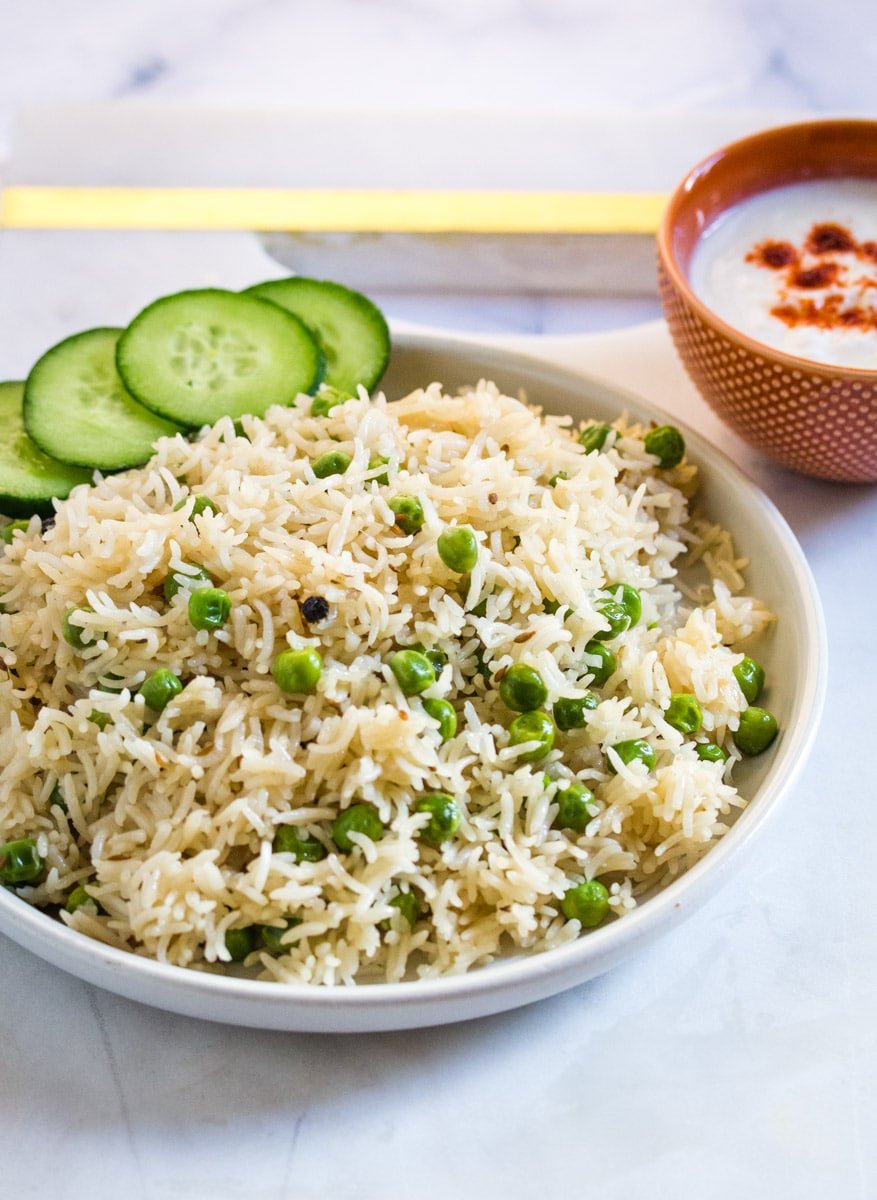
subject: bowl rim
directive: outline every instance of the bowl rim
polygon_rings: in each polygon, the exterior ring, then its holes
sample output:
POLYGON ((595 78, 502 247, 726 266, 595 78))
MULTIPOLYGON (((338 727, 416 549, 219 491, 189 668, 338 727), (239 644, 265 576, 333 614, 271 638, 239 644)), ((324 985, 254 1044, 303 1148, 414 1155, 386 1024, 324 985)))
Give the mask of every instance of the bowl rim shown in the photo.
MULTIPOLYGON (((441 354, 494 356, 499 370, 525 370, 561 387, 611 396, 619 405, 647 418, 671 419, 683 432, 696 460, 749 496, 783 548, 794 575, 802 613, 803 677, 790 718, 790 732, 777 741, 778 752, 755 796, 726 833, 696 864, 619 920, 548 951, 519 953, 465 973, 423 980, 323 986, 216 975, 166 963, 110 946, 77 932, 0 886, 0 931, 50 963, 138 1001, 215 1020, 254 1025, 255 1020, 209 1010, 211 1003, 240 1011, 258 1005, 263 1012, 348 1013, 352 1020, 376 1011, 447 1008, 498 992, 531 990, 552 975, 567 978, 555 991, 587 977, 578 969, 588 962, 611 964, 624 956, 626 950, 665 924, 696 894, 705 899, 710 882, 718 880, 800 777, 816 735, 827 689, 828 642, 824 615, 813 575, 795 534, 771 500, 722 450, 660 406, 608 381, 487 340, 429 332, 393 332, 398 347, 441 354), (187 996, 188 1006, 154 997, 187 996), (124 986, 110 981, 109 972, 124 977, 124 986), (202 1000, 208 1011, 194 1013, 192 1005, 202 1000)), ((409 1024, 435 1024, 435 1017, 409 1024)))
MULTIPOLYGON (((717 162, 727 155, 751 149, 782 136, 794 136, 811 129, 848 129, 874 138, 877 134, 877 118, 845 117, 807 120, 769 127, 726 143, 705 156, 689 169, 671 193, 661 218, 657 233, 657 245, 660 264, 673 285, 699 317, 725 337, 741 345, 751 353, 780 363, 790 370, 807 372, 833 380, 840 377, 870 384, 877 383, 877 368, 849 367, 834 365, 784 351, 752 337, 716 314, 693 290, 673 251, 673 235, 678 209, 695 182, 717 162)), ((762 191, 770 191, 773 185, 768 183, 762 191)))

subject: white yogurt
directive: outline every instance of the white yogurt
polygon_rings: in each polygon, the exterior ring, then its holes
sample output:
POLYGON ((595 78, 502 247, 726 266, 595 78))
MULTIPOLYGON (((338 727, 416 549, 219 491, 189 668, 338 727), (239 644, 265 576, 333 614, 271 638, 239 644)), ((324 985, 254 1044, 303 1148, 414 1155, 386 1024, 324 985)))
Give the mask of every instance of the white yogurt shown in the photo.
POLYGON ((757 340, 790 354, 839 366, 877 369, 877 182, 849 179, 804 182, 770 190, 732 207, 704 232, 694 250, 688 278, 694 292, 718 317, 757 340), (850 234, 853 244, 844 249, 843 240, 826 235, 814 246, 809 239, 813 228, 830 225, 850 234), (792 256, 785 265, 779 265, 790 252, 792 256))

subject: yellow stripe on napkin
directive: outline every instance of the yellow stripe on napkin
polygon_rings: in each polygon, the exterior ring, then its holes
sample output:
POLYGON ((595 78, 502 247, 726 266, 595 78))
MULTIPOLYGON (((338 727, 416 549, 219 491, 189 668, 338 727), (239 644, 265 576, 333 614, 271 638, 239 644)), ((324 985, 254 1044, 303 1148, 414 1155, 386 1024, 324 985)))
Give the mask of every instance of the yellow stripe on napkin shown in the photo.
POLYGON ((12 229, 246 230, 319 232, 529 234, 654 234, 667 198, 655 193, 599 193, 476 191, 340 190, 10 186, 0 196, 0 227, 12 229))

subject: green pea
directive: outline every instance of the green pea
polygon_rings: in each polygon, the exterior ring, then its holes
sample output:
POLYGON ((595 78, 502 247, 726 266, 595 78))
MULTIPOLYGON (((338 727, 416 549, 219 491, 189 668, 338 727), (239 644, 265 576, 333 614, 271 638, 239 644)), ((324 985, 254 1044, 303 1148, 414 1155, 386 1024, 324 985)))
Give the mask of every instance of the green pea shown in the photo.
POLYGON ((587 673, 592 676, 592 685, 602 687, 615 672, 617 668, 617 657, 612 650, 598 641, 593 640, 588 642, 585 648, 585 666, 587 673))
POLYGON ((558 829, 571 829, 579 833, 584 832, 592 817, 588 807, 596 803, 596 798, 593 792, 580 782, 575 781, 557 793, 554 798, 559 807, 551 827, 558 829))
POLYGON ((352 460, 351 456, 342 451, 330 451, 318 457, 312 464, 312 469, 315 476, 320 479, 324 479, 334 475, 343 475, 347 470, 352 460))
POLYGON ((532 667, 522 663, 516 663, 509 668, 499 685, 500 697, 507 707, 517 712, 524 713, 540 708, 547 700, 548 690, 540 674, 532 667))
POLYGON ((7 545, 11 544, 15 532, 20 531, 25 532, 29 526, 29 520, 18 519, 10 521, 2 530, 2 540, 7 545))
POLYGON ((102 731, 111 723, 112 719, 109 714, 96 710, 92 710, 87 718, 89 722, 95 725, 98 729, 102 731))
POLYGON ((287 649, 281 652, 275 657, 272 667, 272 674, 275 682, 280 689, 289 694, 311 694, 315 692, 323 671, 323 659, 313 646, 300 649, 287 649))
POLYGON ((693 734, 698 732, 702 725, 702 710, 695 696, 688 693, 672 694, 668 707, 663 714, 668 724, 683 734, 693 734))
POLYGON ((442 743, 446 742, 455 736, 457 729, 457 717, 455 709, 449 701, 439 698, 428 698, 423 701, 423 709, 433 720, 437 722, 442 743))
POLYGON ((561 605, 557 600, 549 598, 543 598, 542 603, 543 610, 548 614, 553 615, 560 609, 561 605))
POLYGON ((481 618, 486 617, 487 605, 487 598, 485 597, 471 609, 471 615, 481 618))
POLYGON ((243 962, 255 948, 256 936, 256 926, 247 926, 249 927, 227 930, 225 937, 225 945, 232 962, 243 962))
MULTIPOLYGON (((368 466, 369 471, 376 470, 378 467, 385 466, 390 462, 388 458, 376 454, 372 454, 369 459, 368 466)), ((381 486, 386 486, 389 482, 388 472, 384 471, 374 477, 374 482, 381 486)))
POLYGON ((599 697, 589 690, 584 696, 577 698, 561 698, 556 701, 553 707, 553 715, 555 723, 558 729, 565 732, 578 728, 583 728, 588 722, 588 714, 596 709, 599 703, 599 697))
POLYGON ((36 839, 27 838, 16 840, 0 845, 0 883, 14 886, 38 882, 42 878, 45 868, 45 862, 38 852, 36 839))
POLYGON ((663 425, 650 430, 644 438, 644 445, 646 452, 659 458, 659 467, 663 469, 673 468, 681 462, 685 454, 685 441, 680 431, 674 425, 663 425))
POLYGON ((174 697, 182 691, 183 686, 176 674, 167 668, 159 668, 148 676, 141 685, 139 692, 148 708, 155 712, 160 713, 174 697))
POLYGON ((758 755, 768 748, 778 734, 778 725, 775 717, 768 711, 760 707, 750 706, 741 714, 738 729, 733 735, 734 744, 747 757, 758 755))
POLYGON ((102 677, 93 690, 97 690, 103 693, 115 695, 121 694, 123 687, 115 686, 115 684, 121 682, 121 677, 108 671, 107 675, 102 677), (113 684, 104 682, 104 680, 112 680, 113 684))
POLYGON ((49 807, 58 807, 65 815, 69 810, 61 788, 60 783, 56 783, 53 787, 49 797, 49 807))
MULTIPOLYGON (((656 755, 652 746, 645 739, 630 739, 615 744, 611 747, 626 766, 635 760, 643 762, 650 771, 656 766, 656 755)), ((616 774, 616 769, 607 755, 607 765, 611 773, 616 774)))
POLYGON ((65 903, 65 911, 71 914, 88 905, 93 906, 96 912, 101 912, 101 907, 96 899, 89 894, 85 887, 81 885, 77 885, 70 893, 65 903))
POLYGON ((442 792, 426 793, 415 805, 415 812, 429 814, 430 819, 420 831, 420 836, 431 845, 438 846, 452 838, 458 831, 462 822, 462 814, 459 806, 452 795, 442 792))
POLYGON ((302 923, 301 917, 289 917, 281 927, 263 924, 257 927, 259 938, 265 950, 273 954, 282 954, 289 950, 291 943, 284 940, 286 933, 302 923))
MULTIPOLYGON (((205 495, 196 495, 188 519, 189 521, 194 522, 197 517, 202 516, 205 512, 209 512, 213 515, 219 514, 220 510, 213 500, 205 495)), ((187 497, 179 501, 174 507, 174 511, 180 511, 185 507, 191 497, 187 497)))
POLYGON ((642 614, 642 601, 640 591, 629 584, 613 584, 605 589, 608 595, 625 609, 629 618, 629 628, 632 628, 638 624, 642 614))
POLYGON ((610 425, 601 423, 590 425, 580 433, 578 441, 584 447, 586 454, 602 450, 612 429, 610 425))
MULTIPOLYGON (((406 892, 399 892, 388 901, 388 905, 398 910, 402 917, 410 927, 414 926, 421 915, 422 907, 421 901, 416 891, 410 890, 406 892)), ((392 926, 389 918, 380 922, 380 927, 383 932, 388 932, 392 926)))
POLYGON ((550 752, 554 745, 556 732, 553 720, 547 713, 539 711, 530 711, 522 714, 514 719, 509 727, 509 744, 514 746, 532 742, 537 743, 534 748, 516 757, 518 761, 528 762, 540 760, 550 752))
POLYGON ((314 417, 324 417, 333 409, 352 398, 348 393, 342 393, 329 385, 323 384, 312 401, 310 415, 314 417))
POLYGON ((696 748, 696 755, 701 761, 716 762, 723 762, 727 760, 728 755, 723 748, 713 743, 699 743, 696 748))
POLYGON ((418 498, 408 495, 400 495, 389 500, 389 507, 395 515, 395 524, 405 535, 414 535, 423 527, 425 520, 423 506, 418 498))
POLYGON ((459 574, 466 574, 474 570, 478 557, 478 544, 474 533, 469 526, 459 526, 444 530, 437 539, 437 549, 442 562, 451 570, 459 574))
POLYGON ((748 704, 754 704, 763 689, 765 681, 765 671, 755 660, 747 656, 733 668, 733 673, 748 704))
POLYGON ((191 591, 201 588, 208 588, 213 586, 213 580, 209 573, 199 564, 186 564, 195 570, 191 573, 176 572, 169 575, 164 581, 163 592, 166 600, 170 603, 177 594, 184 588, 191 591))
POLYGON ((438 647, 433 647, 427 648, 421 642, 413 643, 407 648, 418 652, 428 659, 434 670, 437 678, 444 667, 449 662, 447 653, 438 647))
POLYGON ((84 627, 78 623, 74 623, 70 620, 74 615, 82 613, 87 614, 95 613, 91 606, 71 606, 66 609, 62 622, 62 636, 67 643, 75 649, 82 649, 98 640, 100 635, 96 633, 92 626, 84 627))
POLYGON ((614 640, 629 628, 631 623, 630 616, 624 606, 608 596, 602 596, 595 599, 593 607, 604 619, 608 623, 609 629, 594 633, 594 640, 601 641, 607 641, 614 640))
POLYGON ((324 859, 328 853, 324 845, 316 838, 307 836, 301 837, 296 827, 289 825, 283 825, 278 828, 273 839, 272 848, 275 853, 289 853, 299 862, 308 862, 315 863, 324 859))
MULTIPOLYGON (((421 651, 432 665, 437 677, 448 662, 448 656, 444 651, 437 647, 433 647, 421 651)), ((416 649, 418 647, 411 647, 416 649)))
POLYGON ((594 928, 602 922, 609 910, 609 891, 597 879, 580 883, 566 892, 560 904, 561 911, 568 920, 578 920, 583 928, 594 928))
POLYGON ((388 659, 388 664, 404 695, 409 696, 416 695, 428 689, 436 680, 436 672, 426 655, 414 650, 406 649, 394 652, 388 659))
POLYGON ((355 844, 350 838, 350 834, 362 834, 374 842, 381 840, 385 831, 377 809, 372 803, 359 803, 351 806, 337 816, 331 825, 331 836, 337 847, 344 852, 354 850, 355 844))
POLYGON ((207 587, 192 591, 188 603, 188 618, 191 625, 197 630, 215 630, 225 625, 231 613, 231 599, 226 591, 213 587, 207 587))
POLYGON ((564 471, 559 471, 550 478, 548 482, 548 486, 554 488, 560 481, 567 481, 569 478, 569 474, 564 471))

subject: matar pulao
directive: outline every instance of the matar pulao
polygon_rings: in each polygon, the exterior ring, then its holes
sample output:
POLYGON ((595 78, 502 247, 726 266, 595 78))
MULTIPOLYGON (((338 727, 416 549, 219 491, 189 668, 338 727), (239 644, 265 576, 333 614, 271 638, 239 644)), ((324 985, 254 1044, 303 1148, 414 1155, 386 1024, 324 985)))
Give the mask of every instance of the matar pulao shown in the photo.
POLYGON ((2 675, 0 686, 0 879, 33 904, 55 911, 72 928, 117 947, 189 968, 243 971, 265 979, 333 984, 457 974, 506 953, 554 948, 623 913, 701 858, 745 803, 731 779, 739 758, 765 750, 777 732, 772 714, 756 705, 765 677, 744 646, 773 620, 762 603, 744 594, 743 566, 727 532, 690 512, 698 474, 675 427, 588 423, 581 429, 482 382, 455 395, 434 384, 393 402, 362 388, 351 398, 327 389, 256 417, 222 418, 196 437, 163 436, 147 464, 74 489, 45 529, 37 518, 10 533, 0 564, 2 675), (709 582, 682 582, 697 561, 709 582))

